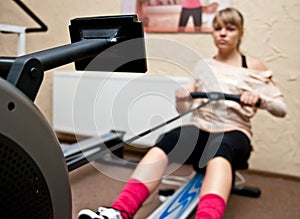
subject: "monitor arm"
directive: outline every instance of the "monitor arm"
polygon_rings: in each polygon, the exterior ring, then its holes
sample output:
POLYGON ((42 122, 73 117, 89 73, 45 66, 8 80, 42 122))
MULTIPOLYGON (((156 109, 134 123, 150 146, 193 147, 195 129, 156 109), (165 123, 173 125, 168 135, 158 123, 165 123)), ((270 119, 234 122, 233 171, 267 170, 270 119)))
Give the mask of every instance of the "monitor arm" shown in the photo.
POLYGON ((7 71, 6 80, 19 89, 33 101, 35 100, 37 94, 43 79, 44 71, 46 71, 63 65, 71 63, 75 61, 94 56, 100 53, 105 48, 110 44, 116 43, 116 39, 112 38, 107 39, 92 39, 84 40, 70 44, 49 49, 15 58, 0 58, 0 71, 4 74, 3 72, 7 71))

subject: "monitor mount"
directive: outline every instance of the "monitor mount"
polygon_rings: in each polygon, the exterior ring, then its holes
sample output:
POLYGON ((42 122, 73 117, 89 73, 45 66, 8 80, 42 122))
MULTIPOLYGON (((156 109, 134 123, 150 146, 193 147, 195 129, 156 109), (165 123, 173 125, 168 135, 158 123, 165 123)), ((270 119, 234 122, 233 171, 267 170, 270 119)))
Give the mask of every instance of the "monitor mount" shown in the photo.
POLYGON ((77 70, 110 71, 143 72, 147 70, 145 49, 142 23, 139 22, 136 15, 124 15, 120 16, 108 16, 100 17, 82 18, 71 20, 71 24, 69 27, 72 44, 65 45, 26 55, 15 58, 9 57, 0 57, 0 76, 5 79, 19 89, 33 101, 34 101, 43 80, 44 72, 57 67, 74 62, 77 70), (100 59, 97 59, 98 64, 88 66, 103 51, 105 55, 100 55, 100 59), (116 49, 111 49, 114 45, 116 49), (118 63, 123 63, 120 67, 118 63))

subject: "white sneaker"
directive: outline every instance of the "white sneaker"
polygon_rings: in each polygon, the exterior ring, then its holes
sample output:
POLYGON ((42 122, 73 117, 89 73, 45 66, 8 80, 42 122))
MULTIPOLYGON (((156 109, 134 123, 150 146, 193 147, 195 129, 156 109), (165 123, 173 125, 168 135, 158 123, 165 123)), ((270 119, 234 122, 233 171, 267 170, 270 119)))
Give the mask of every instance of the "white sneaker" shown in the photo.
POLYGON ((122 217, 120 213, 121 212, 112 208, 108 208, 100 207, 98 208, 98 212, 93 212, 92 210, 86 209, 81 210, 78 214, 78 219, 122 219, 122 217))

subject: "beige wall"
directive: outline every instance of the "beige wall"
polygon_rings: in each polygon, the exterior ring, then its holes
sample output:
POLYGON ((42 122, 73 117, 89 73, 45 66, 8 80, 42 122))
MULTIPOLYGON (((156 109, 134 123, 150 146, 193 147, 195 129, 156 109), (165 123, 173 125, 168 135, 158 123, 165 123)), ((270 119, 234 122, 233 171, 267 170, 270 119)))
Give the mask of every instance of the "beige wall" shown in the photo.
MULTIPOLYGON (((300 64, 299 60, 300 54, 300 2, 296 0, 233 0, 233 4, 244 14, 246 22, 246 33, 241 49, 247 54, 259 58, 274 72, 276 80, 285 97, 289 112, 286 118, 280 119, 269 116, 266 112, 259 112, 253 122, 254 136, 253 144, 255 149, 250 160, 251 169, 260 170, 300 177, 300 127, 299 123, 300 119, 298 111, 300 107, 299 88, 300 64)), ((85 16, 120 14, 121 10, 121 0, 46 0, 42 1, 30 0, 22 0, 49 26, 49 31, 45 33, 32 33, 27 35, 26 42, 27 53, 41 50, 69 43, 68 27, 70 19, 85 16)), ((170 39, 196 51, 204 57, 211 57, 216 52, 209 34, 148 34, 146 36, 170 39)), ((18 7, 12 0, 1 0, 0 15, 0 23, 7 24, 30 26, 35 25, 18 7)), ((50 122, 52 118, 52 96, 51 71, 48 71, 38 96, 36 103, 50 122)), ((17 37, 13 35, 0 34, 0 56, 15 56, 17 37)), ((164 62, 154 64, 150 62, 149 72, 161 74, 176 74, 177 69, 164 62)), ((62 69, 73 69, 73 65, 66 65, 62 69)))

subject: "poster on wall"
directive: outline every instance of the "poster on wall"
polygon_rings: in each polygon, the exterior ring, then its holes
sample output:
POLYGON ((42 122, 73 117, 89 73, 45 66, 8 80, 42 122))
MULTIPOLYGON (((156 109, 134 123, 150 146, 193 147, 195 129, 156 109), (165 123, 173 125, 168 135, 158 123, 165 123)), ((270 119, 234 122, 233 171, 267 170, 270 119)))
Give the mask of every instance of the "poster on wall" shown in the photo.
POLYGON ((122 14, 137 14, 140 21, 142 21, 144 26, 145 32, 170 33, 209 33, 212 31, 212 19, 217 11, 231 6, 233 0, 122 0, 122 14))

